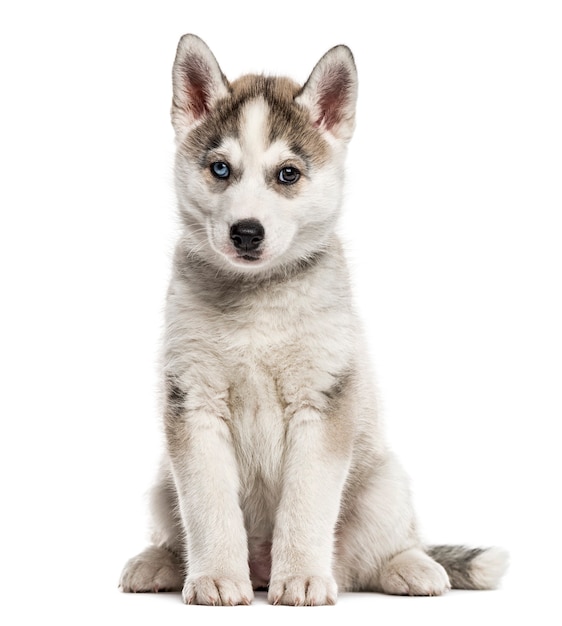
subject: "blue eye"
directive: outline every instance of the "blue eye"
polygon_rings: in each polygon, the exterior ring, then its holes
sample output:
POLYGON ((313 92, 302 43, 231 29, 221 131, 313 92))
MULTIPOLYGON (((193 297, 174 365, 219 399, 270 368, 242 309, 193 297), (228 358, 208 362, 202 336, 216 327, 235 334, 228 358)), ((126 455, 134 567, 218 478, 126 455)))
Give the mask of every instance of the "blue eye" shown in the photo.
POLYGON ((300 172, 297 168, 293 167, 285 167, 280 169, 278 173, 278 180, 281 184, 288 185, 294 184, 300 177, 300 172))
POLYGON ((230 169, 227 163, 220 161, 214 162, 210 165, 210 169, 212 173, 216 178, 223 179, 227 179, 230 174, 230 169))

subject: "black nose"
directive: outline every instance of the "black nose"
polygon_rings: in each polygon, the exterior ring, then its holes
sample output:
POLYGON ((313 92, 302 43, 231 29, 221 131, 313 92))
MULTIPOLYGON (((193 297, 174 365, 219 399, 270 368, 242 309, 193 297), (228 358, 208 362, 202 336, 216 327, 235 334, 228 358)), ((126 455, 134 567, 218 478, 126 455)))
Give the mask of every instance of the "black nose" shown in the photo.
POLYGON ((263 240, 265 235, 264 229, 260 222, 254 219, 245 219, 233 224, 230 230, 230 238, 232 241, 235 248, 246 252, 255 250, 259 247, 263 240))

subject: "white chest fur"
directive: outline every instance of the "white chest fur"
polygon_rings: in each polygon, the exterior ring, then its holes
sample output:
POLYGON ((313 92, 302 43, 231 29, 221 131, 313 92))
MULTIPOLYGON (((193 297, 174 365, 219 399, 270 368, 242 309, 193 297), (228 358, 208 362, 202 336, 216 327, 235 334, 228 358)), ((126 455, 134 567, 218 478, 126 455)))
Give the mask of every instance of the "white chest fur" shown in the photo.
POLYGON ((325 393, 338 384, 338 376, 349 369, 354 357, 357 331, 356 319, 351 308, 345 267, 336 248, 318 264, 299 277, 275 281, 253 290, 234 289, 214 299, 215 292, 196 278, 173 282, 168 301, 168 323, 166 367, 187 391, 187 403, 192 410, 205 407, 224 419, 231 435, 238 467, 241 506, 249 535, 266 540, 271 531, 280 494, 284 447, 287 423, 300 405, 315 406, 325 401, 325 393))

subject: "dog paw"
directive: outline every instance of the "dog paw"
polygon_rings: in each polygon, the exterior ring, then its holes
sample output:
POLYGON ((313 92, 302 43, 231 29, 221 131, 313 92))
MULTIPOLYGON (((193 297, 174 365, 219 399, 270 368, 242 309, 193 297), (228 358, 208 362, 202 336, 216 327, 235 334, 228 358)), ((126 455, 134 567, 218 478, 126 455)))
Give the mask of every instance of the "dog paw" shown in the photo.
POLYGON ((337 586, 335 581, 332 577, 310 576, 294 576, 282 579, 274 580, 270 582, 268 594, 268 600, 271 604, 278 605, 305 606, 332 605, 336 603, 337 597, 337 586))
POLYGON ((183 600, 186 604, 213 605, 233 606, 234 605, 249 605, 253 598, 253 590, 250 581, 245 579, 237 579, 225 577, 201 576, 193 578, 188 577, 184 586, 182 594, 183 600))
POLYGON ((441 595, 451 588, 448 576, 444 568, 420 550, 408 550, 392 558, 386 565, 381 574, 381 587, 385 593, 397 595, 426 596, 434 596, 441 595))
POLYGON ((179 558, 165 548, 155 546, 151 546, 138 555, 130 559, 125 566, 121 575, 119 586, 124 592, 143 592, 176 591, 181 590, 183 583, 182 563, 179 558))

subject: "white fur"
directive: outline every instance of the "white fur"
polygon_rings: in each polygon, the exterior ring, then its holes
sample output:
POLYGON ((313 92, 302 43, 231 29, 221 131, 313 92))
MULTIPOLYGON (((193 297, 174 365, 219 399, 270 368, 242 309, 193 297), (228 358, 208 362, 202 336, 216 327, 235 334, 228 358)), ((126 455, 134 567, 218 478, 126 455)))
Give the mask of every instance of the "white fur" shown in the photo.
POLYGON ((477 589, 495 589, 499 584, 507 569, 509 558, 507 551, 498 547, 492 547, 482 553, 473 560, 471 570, 471 576, 477 589))

